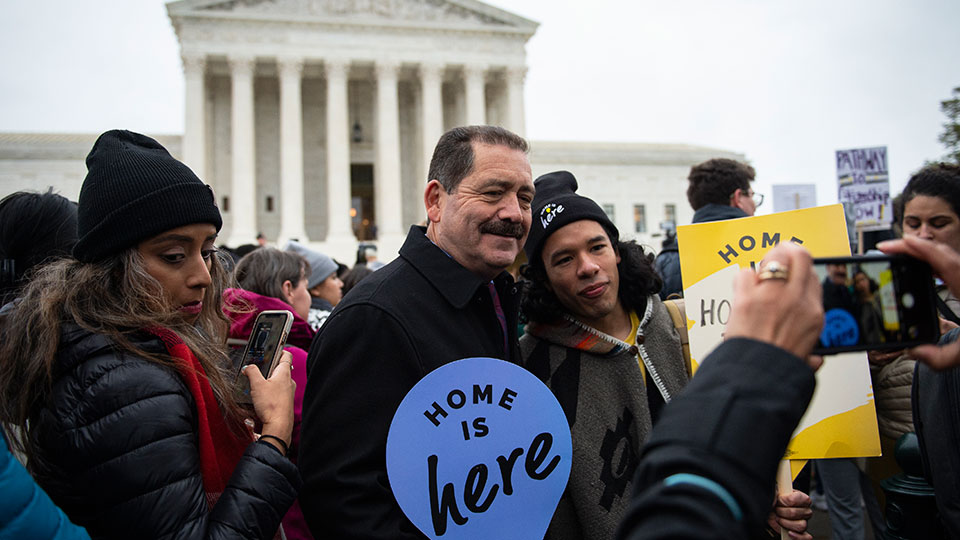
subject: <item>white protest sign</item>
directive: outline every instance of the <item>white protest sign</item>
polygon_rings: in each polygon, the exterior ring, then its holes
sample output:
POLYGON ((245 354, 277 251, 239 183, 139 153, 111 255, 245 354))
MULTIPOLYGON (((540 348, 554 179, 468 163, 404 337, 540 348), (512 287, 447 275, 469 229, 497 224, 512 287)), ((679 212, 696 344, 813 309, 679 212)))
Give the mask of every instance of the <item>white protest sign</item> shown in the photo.
POLYGON ((855 216, 856 227, 863 230, 875 230, 888 229, 892 220, 892 209, 889 190, 889 172, 886 146, 836 151, 836 161, 839 201, 846 206, 852 206, 855 216))

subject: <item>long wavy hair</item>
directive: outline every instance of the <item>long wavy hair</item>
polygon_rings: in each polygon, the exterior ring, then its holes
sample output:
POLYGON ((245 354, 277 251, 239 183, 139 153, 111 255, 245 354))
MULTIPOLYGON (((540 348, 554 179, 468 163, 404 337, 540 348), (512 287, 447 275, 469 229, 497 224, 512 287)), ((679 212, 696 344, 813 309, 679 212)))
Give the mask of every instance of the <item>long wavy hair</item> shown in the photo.
POLYGON ((43 454, 32 435, 32 421, 49 400, 62 329, 65 324, 74 324, 87 331, 109 337, 118 349, 163 365, 176 366, 178 361, 168 355, 150 353, 136 346, 130 338, 142 328, 160 326, 174 331, 196 356, 204 370, 227 420, 239 433, 242 428, 242 415, 233 394, 233 383, 225 347, 228 320, 221 311, 221 297, 230 277, 217 256, 212 257, 210 286, 206 289, 201 312, 195 324, 189 324, 166 297, 160 283, 146 272, 142 258, 135 246, 97 263, 84 263, 71 258, 55 261, 39 268, 30 282, 24 288, 13 311, 3 317, 0 328, 0 418, 13 448, 26 456, 31 471, 44 471, 43 454))
MULTIPOLYGON (((619 287, 618 296, 626 310, 634 310, 644 305, 649 296, 659 292, 663 283, 653 266, 654 254, 646 252, 642 246, 632 241, 617 241, 615 248, 621 259, 617 266, 619 277, 619 287)), ((521 273, 524 278, 524 291, 521 308, 526 320, 547 323, 554 322, 560 319, 563 313, 568 311, 548 287, 548 280, 542 258, 538 256, 538 260, 532 261, 522 269, 521 273)))

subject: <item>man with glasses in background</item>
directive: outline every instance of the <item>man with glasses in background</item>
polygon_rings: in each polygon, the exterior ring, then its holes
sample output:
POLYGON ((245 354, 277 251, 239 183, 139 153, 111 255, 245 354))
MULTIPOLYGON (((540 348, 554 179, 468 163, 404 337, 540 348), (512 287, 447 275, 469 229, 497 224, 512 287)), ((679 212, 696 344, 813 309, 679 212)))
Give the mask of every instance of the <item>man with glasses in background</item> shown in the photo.
MULTIPOLYGON (((688 179, 687 197, 694 211, 693 223, 701 223, 752 216, 763 201, 763 195, 753 191, 751 183, 755 178, 755 170, 750 165, 726 158, 715 158, 692 167, 688 179)), ((660 295, 663 300, 674 293, 682 295, 682 282, 677 241, 675 236, 665 244, 656 259, 655 265, 664 282, 660 295)))

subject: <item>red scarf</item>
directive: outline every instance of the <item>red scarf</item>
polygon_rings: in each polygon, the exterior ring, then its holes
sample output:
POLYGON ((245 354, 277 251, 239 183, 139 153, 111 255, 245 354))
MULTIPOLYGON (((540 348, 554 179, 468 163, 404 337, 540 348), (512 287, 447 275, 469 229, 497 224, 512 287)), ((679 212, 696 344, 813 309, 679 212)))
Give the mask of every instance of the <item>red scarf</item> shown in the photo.
POLYGON ((203 484, 211 507, 223 492, 232 474, 252 439, 245 439, 230 428, 224 417, 202 366, 194 354, 176 333, 166 328, 152 327, 144 330, 160 338, 163 342, 169 355, 178 361, 178 372, 195 400, 197 410, 200 465, 203 484))

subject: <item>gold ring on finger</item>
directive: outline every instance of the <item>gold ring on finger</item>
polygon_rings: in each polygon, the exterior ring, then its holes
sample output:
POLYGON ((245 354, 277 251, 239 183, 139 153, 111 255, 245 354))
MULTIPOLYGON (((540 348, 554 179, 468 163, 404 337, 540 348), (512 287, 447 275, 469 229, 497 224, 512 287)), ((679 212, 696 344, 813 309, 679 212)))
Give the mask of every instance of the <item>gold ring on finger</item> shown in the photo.
POLYGON ((783 264, 777 261, 770 261, 761 267, 758 277, 761 281, 772 280, 770 279, 783 280, 787 280, 789 276, 789 269, 783 264))

